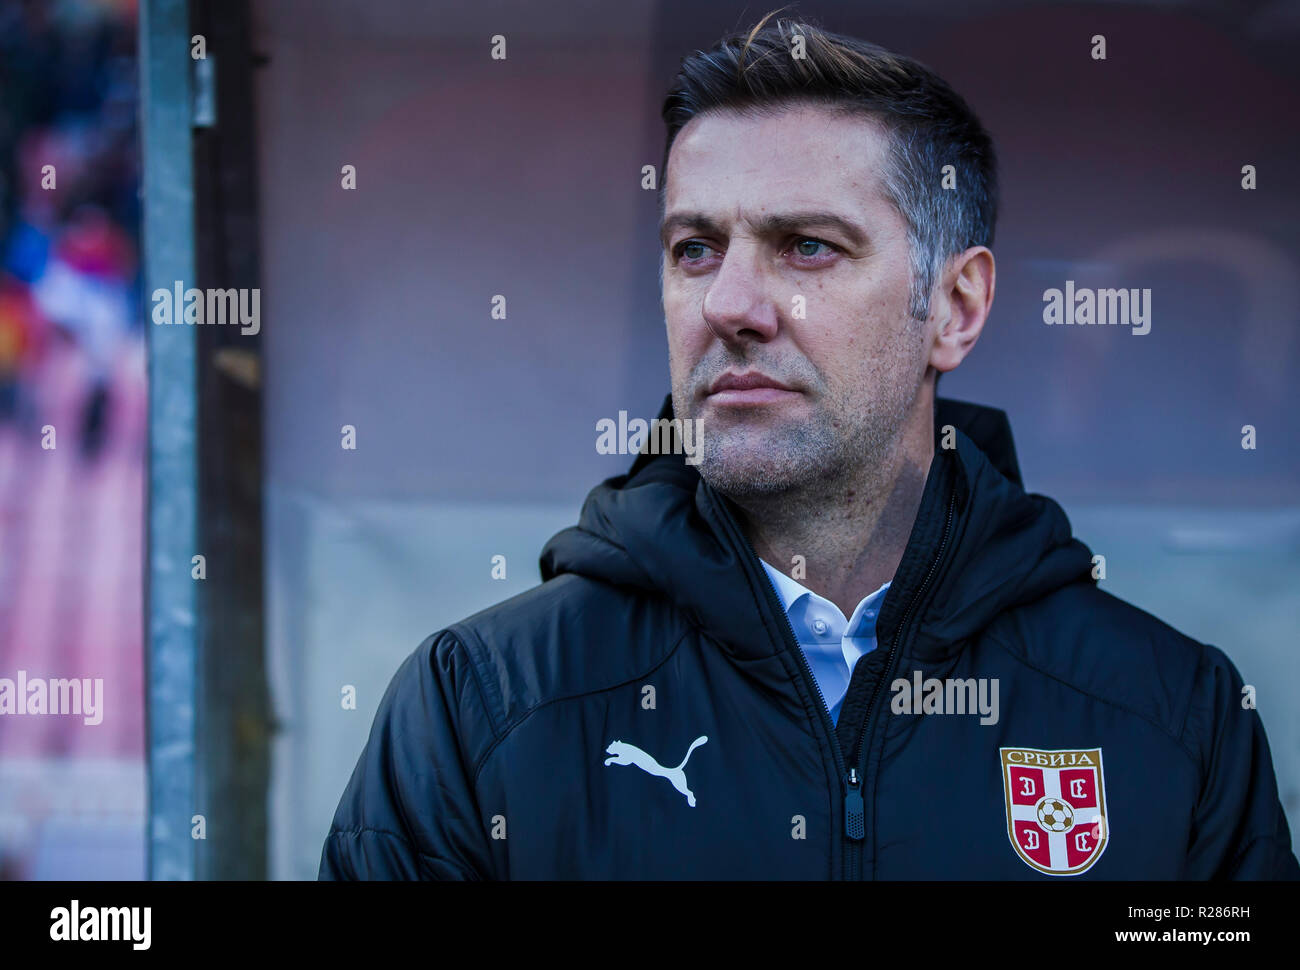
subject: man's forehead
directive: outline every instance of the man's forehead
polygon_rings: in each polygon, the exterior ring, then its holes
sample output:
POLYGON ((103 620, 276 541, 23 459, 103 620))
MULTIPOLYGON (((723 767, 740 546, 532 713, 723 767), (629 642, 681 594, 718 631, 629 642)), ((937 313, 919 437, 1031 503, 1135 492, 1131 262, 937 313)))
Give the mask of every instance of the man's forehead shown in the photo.
POLYGON ((793 106, 753 115, 734 111, 714 111, 695 117, 676 137, 669 156, 664 204, 665 216, 687 212, 707 214, 716 221, 731 221, 738 212, 753 217, 772 212, 837 212, 844 217, 888 203, 881 181, 889 137, 881 125, 863 115, 848 115, 813 106, 793 106))

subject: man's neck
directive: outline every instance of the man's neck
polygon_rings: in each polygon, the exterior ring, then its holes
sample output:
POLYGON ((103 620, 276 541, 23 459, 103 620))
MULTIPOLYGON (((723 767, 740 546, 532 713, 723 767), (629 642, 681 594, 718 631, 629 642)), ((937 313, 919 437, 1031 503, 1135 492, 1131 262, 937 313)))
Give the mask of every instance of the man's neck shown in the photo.
POLYGON ((917 407, 887 455, 865 456, 835 478, 772 496, 748 497, 739 502, 741 524, 761 559, 788 574, 796 556, 802 556, 806 572, 800 583, 837 605, 846 617, 851 616, 860 600, 894 578, 917 515, 934 451, 932 406, 917 407))

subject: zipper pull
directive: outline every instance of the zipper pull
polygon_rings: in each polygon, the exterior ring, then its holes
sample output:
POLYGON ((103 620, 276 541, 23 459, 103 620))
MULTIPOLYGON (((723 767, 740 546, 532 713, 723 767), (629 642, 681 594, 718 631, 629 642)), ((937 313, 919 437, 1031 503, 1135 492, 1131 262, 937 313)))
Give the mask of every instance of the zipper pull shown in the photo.
POLYGON ((859 780, 855 768, 851 768, 847 780, 848 790, 845 796, 845 831, 848 838, 857 841, 863 840, 865 835, 864 818, 864 803, 859 787, 859 780))

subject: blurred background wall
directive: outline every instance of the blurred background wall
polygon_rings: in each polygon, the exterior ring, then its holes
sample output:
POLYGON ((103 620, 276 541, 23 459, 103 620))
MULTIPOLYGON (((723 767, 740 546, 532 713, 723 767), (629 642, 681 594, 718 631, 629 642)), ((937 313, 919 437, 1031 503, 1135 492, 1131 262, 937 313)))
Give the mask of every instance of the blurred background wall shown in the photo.
MULTIPOLYGON (((536 555, 548 535, 574 521, 586 491, 630 462, 594 452, 595 421, 620 411, 652 418, 668 389, 666 345, 657 289, 656 194, 640 189, 641 165, 660 165, 664 132, 658 109, 679 57, 766 12, 755 4, 662 2, 452 5, 271 0, 255 7, 255 46, 269 58, 257 77, 266 317, 268 626, 276 702, 284 722, 273 770, 273 875, 297 878, 315 874, 322 838, 393 670, 426 634, 538 582, 536 555), (489 58, 490 37, 506 36, 507 59, 489 58), (340 168, 356 165, 356 191, 341 190, 340 168), (342 425, 356 426, 357 450, 340 449, 342 425), (508 318, 491 319, 492 295, 507 296, 508 318), (507 579, 491 579, 492 555, 507 556, 507 579), (357 710, 341 709, 340 690, 357 687, 357 710)), ((1009 411, 1028 485, 1061 500, 1081 537, 1108 558, 1105 587, 1229 653, 1258 692, 1293 828, 1300 819, 1300 666, 1294 644, 1300 613, 1300 471, 1294 389, 1300 370, 1296 300, 1300 222, 1290 163, 1298 155, 1296 43, 1300 22, 1296 4, 914 2, 903 5, 825 0, 796 6, 825 25, 903 51, 938 69, 972 104, 997 138, 1003 177, 996 304, 978 348, 942 391, 1009 411), (1044 326, 1042 293, 1070 278, 1082 286, 1151 287, 1152 329, 1044 326), (1260 189, 1242 191, 1241 165, 1256 165, 1260 189), (1242 425, 1257 426, 1259 448, 1241 449, 1242 425), (1096 33, 1107 36, 1107 60, 1088 56, 1096 33)))

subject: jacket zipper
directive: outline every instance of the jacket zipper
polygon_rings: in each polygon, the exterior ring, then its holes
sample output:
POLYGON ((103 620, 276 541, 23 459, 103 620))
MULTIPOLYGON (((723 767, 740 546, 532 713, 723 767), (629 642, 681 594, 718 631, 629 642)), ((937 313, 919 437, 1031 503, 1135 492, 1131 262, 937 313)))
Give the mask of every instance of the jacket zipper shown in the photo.
MULTIPOLYGON (((847 844, 842 862, 848 880, 860 880, 859 864, 860 843, 865 840, 865 806, 862 789, 862 779, 857 767, 846 767, 846 758, 841 748, 825 697, 798 642, 771 577, 767 573, 747 536, 733 519, 724 503, 717 503, 723 518, 739 538, 765 577, 771 596, 783 621, 787 647, 799 658, 807 682, 812 685, 816 693, 838 775, 843 780, 844 832, 847 844)), ((936 572, 948 542, 955 510, 956 492, 951 486, 943 536, 939 548, 921 585, 913 596, 893 640, 882 676, 874 688, 858 741, 857 761, 863 761, 866 734, 882 684, 889 678, 907 622, 936 572)))
MULTIPOLYGON (((845 833, 857 832, 856 839, 863 838, 864 813, 858 772, 846 768, 846 760, 839 744, 836 732, 824 694, 816 680, 806 656, 799 644, 771 577, 767 573, 746 534, 733 520, 725 504, 717 503, 724 519, 737 535, 764 576, 771 594, 770 603, 774 602, 782 619, 786 638, 786 645, 799 658, 807 683, 811 684, 819 700, 819 707, 830 742, 831 750, 838 776, 846 784, 843 800, 845 833)), ((846 868, 852 854, 846 851, 842 857, 842 866, 846 868)))
MULTIPOLYGON (((956 490, 950 485, 950 494, 943 535, 937 552, 922 583, 913 595, 895 634, 885 666, 873 690, 857 743, 855 762, 861 765, 864 772, 866 768, 866 740, 869 726, 884 684, 891 679, 899 650, 909 620, 937 570, 948 544, 955 511, 956 490)), ((858 836, 854 836, 846 824, 846 835, 857 842, 865 839, 864 806, 862 795, 856 791, 857 771, 850 768, 850 793, 856 797, 856 807, 859 814, 858 836)), ((854 851, 850 853, 849 879, 861 879, 858 865, 860 852, 854 851)), ((846 821, 848 816, 849 796, 846 794, 846 821)))
MULTIPOLYGON (((839 777, 845 780, 844 807, 844 828, 846 836, 851 839, 861 840, 864 836, 864 814, 860 783, 856 769, 846 769, 846 760, 838 742, 835 725, 831 717, 824 694, 812 671, 810 664, 805 653, 799 645, 785 609, 780 607, 779 612, 784 621, 787 638, 787 647, 792 646, 804 669, 807 681, 813 685, 820 703, 819 708, 830 739, 832 752, 839 777)), ((782 606, 770 576, 763 570, 778 607, 782 606)), ((737 530, 745 540, 750 552, 757 561, 757 555, 742 530, 737 530)), ((846 870, 853 854, 849 850, 842 859, 842 865, 846 870)))

